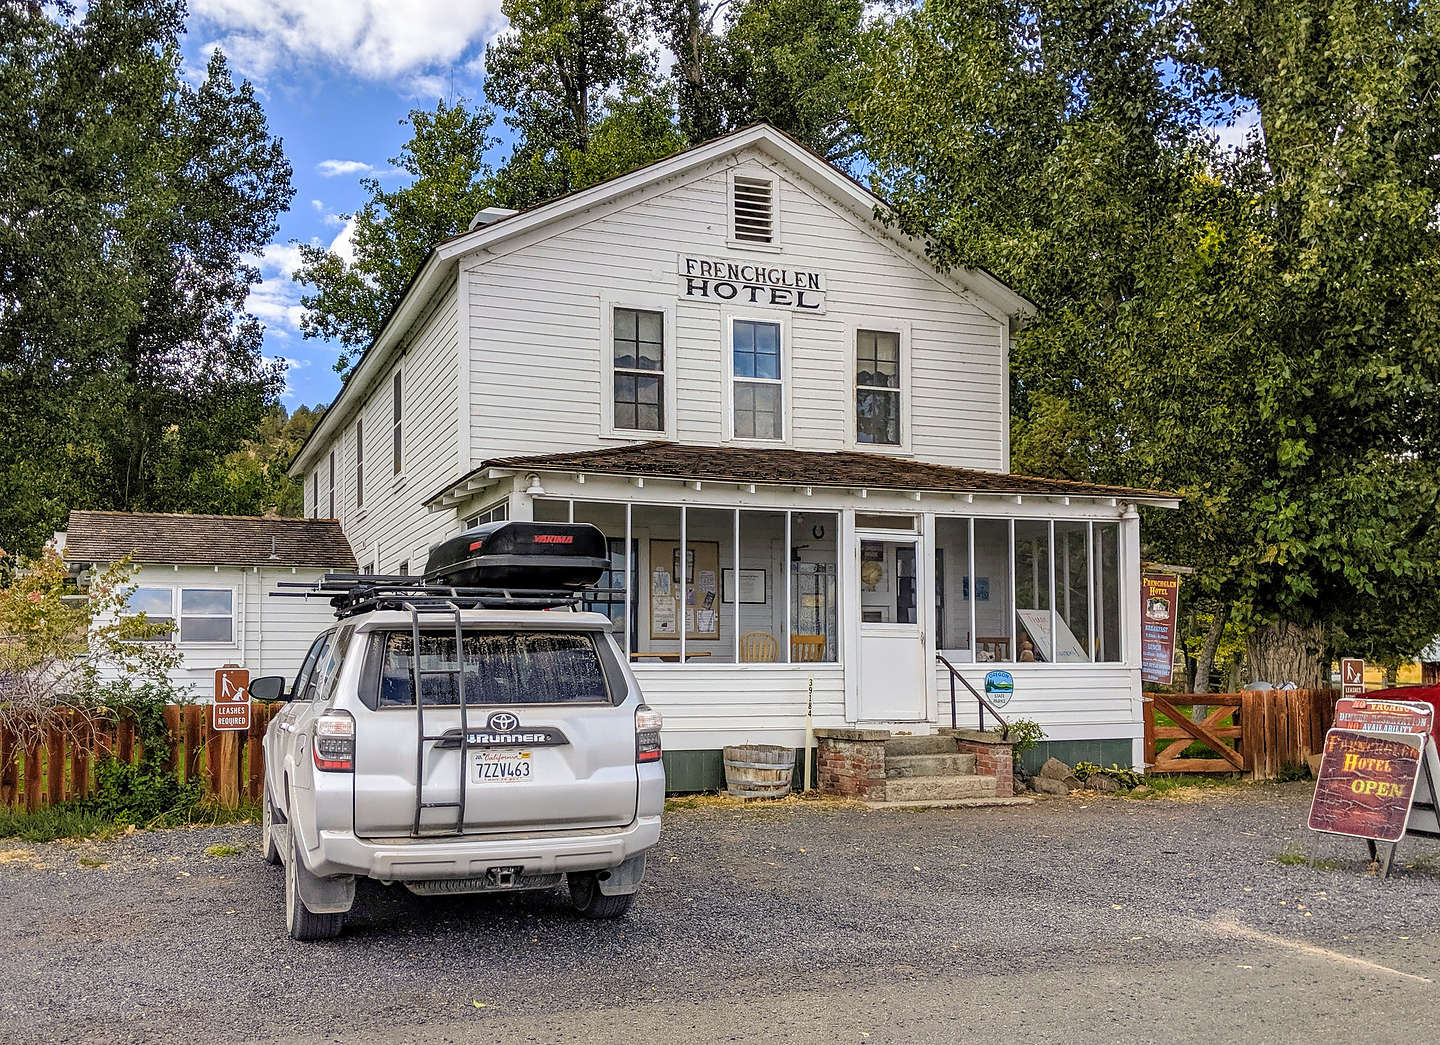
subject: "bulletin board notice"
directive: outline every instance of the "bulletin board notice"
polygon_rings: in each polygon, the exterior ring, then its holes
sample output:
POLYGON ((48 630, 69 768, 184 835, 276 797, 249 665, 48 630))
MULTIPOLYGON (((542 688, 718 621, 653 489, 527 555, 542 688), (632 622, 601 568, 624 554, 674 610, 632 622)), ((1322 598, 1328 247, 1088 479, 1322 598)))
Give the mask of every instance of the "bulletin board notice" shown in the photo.
POLYGON ((651 540, 649 544, 649 575, 646 587, 650 610, 650 636, 652 640, 678 639, 679 622, 683 618, 687 640, 712 641, 719 639, 719 542, 689 541, 682 574, 679 541, 651 540))

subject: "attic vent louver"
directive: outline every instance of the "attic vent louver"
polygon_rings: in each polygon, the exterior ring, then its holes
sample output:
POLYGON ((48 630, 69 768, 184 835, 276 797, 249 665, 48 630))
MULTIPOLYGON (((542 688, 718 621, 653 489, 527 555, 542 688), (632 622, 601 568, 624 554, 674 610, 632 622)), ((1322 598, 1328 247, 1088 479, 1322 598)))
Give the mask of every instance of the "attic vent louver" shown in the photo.
POLYGON ((733 179, 733 202, 734 236, 736 240, 760 243, 772 243, 774 236, 774 183, 768 179, 737 175, 733 179))

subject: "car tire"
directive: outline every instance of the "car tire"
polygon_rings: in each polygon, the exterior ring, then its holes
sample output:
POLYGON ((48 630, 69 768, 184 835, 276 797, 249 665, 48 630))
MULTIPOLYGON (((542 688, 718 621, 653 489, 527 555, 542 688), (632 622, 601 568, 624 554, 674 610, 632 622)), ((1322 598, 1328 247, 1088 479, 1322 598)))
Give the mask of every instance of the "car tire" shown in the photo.
POLYGON ((634 893, 607 895, 601 891, 596 871, 568 873, 567 877, 571 906, 582 916, 595 919, 611 919, 623 916, 628 910, 634 898, 634 893))
POLYGON ((344 914, 318 914, 308 910, 299 891, 298 876, 305 873, 299 848, 300 844, 298 833, 291 829, 290 833, 290 852, 285 864, 285 908, 288 933, 294 940, 309 941, 333 938, 339 935, 343 926, 344 914))
POLYGON ((262 798, 262 831, 260 847, 263 859, 268 865, 279 865, 282 861, 274 827, 275 816, 273 803, 270 798, 267 788, 262 798))

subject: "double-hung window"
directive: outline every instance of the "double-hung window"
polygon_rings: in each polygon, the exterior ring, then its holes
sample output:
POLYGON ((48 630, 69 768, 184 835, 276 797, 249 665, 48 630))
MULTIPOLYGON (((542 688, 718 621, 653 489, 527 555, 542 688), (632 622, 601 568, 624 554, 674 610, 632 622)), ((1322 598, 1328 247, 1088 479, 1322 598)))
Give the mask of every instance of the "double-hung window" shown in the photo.
POLYGON ((402 472, 402 376, 398 370, 393 377, 393 411, 392 432, 393 454, 393 474, 398 475, 402 472))
POLYGON ((228 588, 181 588, 180 593, 180 617, 179 638, 181 643, 230 643, 234 641, 234 591, 228 588))
POLYGON ((363 419, 357 419, 356 423, 355 434, 356 471, 355 475, 356 491, 356 507, 361 509, 364 505, 364 440, 363 419))
POLYGON ((664 313, 616 306, 613 310, 613 357, 614 405, 613 422, 616 429, 661 432, 665 431, 665 378, 664 313))
POLYGON ((778 323, 737 319, 732 323, 733 431, 735 438, 777 440, 784 438, 784 400, 781 327, 778 323))
POLYGON ((893 332, 862 330, 857 331, 855 375, 856 419, 855 435, 858 443, 901 445, 901 397, 900 334, 893 332))

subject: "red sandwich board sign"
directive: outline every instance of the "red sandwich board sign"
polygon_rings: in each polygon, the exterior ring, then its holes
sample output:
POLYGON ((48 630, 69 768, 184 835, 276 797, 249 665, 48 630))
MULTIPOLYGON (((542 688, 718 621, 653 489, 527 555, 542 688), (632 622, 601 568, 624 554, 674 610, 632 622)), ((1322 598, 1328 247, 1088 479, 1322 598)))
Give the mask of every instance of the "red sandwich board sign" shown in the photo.
POLYGON ((1346 697, 1362 697, 1365 692, 1365 682, 1364 678, 1365 666, 1364 660, 1359 658, 1342 658, 1340 664, 1342 695, 1346 697))
POLYGON ((1387 877, 1398 843, 1407 834, 1440 838, 1440 816, 1437 812, 1437 783, 1440 779, 1440 758, 1432 735, 1435 710, 1425 703, 1346 697, 1337 702, 1334 728, 1327 733, 1308 824, 1312 830, 1365 838, 1373 859, 1380 861, 1381 878, 1387 877), (1378 844, 1387 846, 1382 857, 1378 844))
POLYGON ((248 669, 231 667, 215 670, 214 701, 211 706, 212 724, 217 731, 248 731, 251 723, 248 669))

